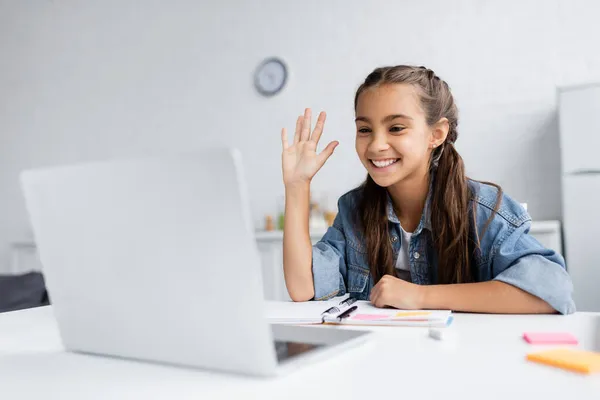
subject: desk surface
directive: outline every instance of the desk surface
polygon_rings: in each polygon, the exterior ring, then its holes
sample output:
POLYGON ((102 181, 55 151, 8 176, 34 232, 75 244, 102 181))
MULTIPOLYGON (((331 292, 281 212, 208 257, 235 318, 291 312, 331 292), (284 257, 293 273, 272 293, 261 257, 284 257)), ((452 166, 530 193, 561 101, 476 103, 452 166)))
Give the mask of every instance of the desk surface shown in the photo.
MULTIPOLYGON (((569 331, 580 339, 579 348, 594 349, 596 345, 595 329, 600 317, 599 313, 579 313, 568 316, 523 316, 456 314, 453 326, 454 340, 435 341, 427 336, 427 328, 377 327, 372 339, 366 345, 340 353, 329 359, 312 364, 283 377, 272 379, 259 379, 108 358, 67 353, 62 348, 51 306, 0 315, 0 392, 3 398, 117 399, 126 398, 157 399, 208 398, 311 399, 319 398, 362 399, 415 398, 424 399, 458 398, 465 399, 548 399, 600 399, 600 374, 586 376, 524 361, 527 353, 541 348, 528 345, 520 338, 524 331, 569 331)), ((341 329, 335 326, 321 329, 341 329)))

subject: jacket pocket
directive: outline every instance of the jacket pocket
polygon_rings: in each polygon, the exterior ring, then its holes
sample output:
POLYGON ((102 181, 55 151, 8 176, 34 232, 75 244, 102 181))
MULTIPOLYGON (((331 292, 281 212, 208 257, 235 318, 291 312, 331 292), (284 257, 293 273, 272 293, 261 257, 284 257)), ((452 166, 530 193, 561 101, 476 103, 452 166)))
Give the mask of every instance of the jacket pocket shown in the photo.
POLYGON ((370 279, 370 274, 369 270, 363 268, 352 264, 348 265, 348 282, 347 289, 351 297, 357 298, 359 300, 368 300, 369 290, 368 284, 370 279))
POLYGON ((346 255, 347 265, 353 265, 358 268, 368 269, 368 263, 366 249, 362 245, 358 245, 347 241, 346 255))

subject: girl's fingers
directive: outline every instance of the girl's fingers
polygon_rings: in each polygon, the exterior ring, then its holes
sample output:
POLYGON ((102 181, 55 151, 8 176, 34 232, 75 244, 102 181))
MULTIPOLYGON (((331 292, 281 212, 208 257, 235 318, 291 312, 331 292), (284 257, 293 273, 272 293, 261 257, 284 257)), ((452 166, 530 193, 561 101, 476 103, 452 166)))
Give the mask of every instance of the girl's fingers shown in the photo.
POLYGON ((377 286, 379 285, 375 285, 372 290, 370 296, 370 301, 374 304, 376 300, 379 287, 377 286))
POLYGON ((316 143, 318 143, 323 131, 324 125, 326 118, 326 113, 322 111, 319 115, 315 128, 311 136, 310 140, 316 143))
POLYGON ((338 146, 339 142, 335 141, 333 141, 328 144, 326 148, 322 150, 322 151, 317 157, 320 166, 322 166, 333 153, 335 148, 338 146))
POLYGON ((289 147, 289 145, 287 135, 287 130, 286 128, 282 128, 281 135, 282 144, 283 150, 287 150, 289 147))
POLYGON ((302 115, 297 118, 295 132, 293 143, 295 146, 300 140, 302 127, 303 117, 302 115))
POLYGON ((307 107, 304 114, 302 127, 300 141, 308 141, 310 137, 311 117, 311 109, 307 107))

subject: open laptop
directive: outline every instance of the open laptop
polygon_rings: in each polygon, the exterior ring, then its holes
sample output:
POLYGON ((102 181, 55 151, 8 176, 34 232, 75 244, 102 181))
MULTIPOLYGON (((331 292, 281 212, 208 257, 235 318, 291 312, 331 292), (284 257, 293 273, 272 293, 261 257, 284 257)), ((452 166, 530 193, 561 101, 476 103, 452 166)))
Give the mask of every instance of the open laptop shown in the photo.
POLYGON ((307 361, 362 342, 369 333, 361 331, 294 326, 270 326, 266 320, 259 255, 254 237, 240 153, 232 149, 213 149, 193 154, 103 162, 25 171, 20 178, 53 309, 65 348, 72 351, 257 375, 275 375, 307 361))

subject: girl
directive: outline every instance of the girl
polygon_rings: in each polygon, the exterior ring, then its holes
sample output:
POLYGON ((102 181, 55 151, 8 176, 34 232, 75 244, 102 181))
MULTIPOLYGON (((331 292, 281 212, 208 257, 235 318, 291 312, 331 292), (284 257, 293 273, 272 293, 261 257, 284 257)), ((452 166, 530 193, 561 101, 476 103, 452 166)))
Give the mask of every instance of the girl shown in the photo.
POLYGON ((542 246, 528 234, 532 220, 522 206, 506 195, 495 185, 466 178, 462 159, 454 147, 458 134, 457 108, 447 84, 426 67, 396 66, 375 69, 358 89, 354 101, 356 117, 356 151, 368 174, 365 183, 339 198, 337 217, 322 239, 312 248, 308 231, 310 181, 332 154, 338 142, 331 142, 319 155, 315 152, 325 124, 325 113, 321 113, 311 134, 311 109, 298 118, 293 143, 288 143, 286 128, 282 130, 283 153, 282 157, 283 177, 286 193, 284 236, 284 272, 287 289, 293 301, 322 300, 347 293, 380 307, 388 306, 405 309, 451 309, 457 311, 495 313, 573 313, 572 286, 562 256, 542 246))

